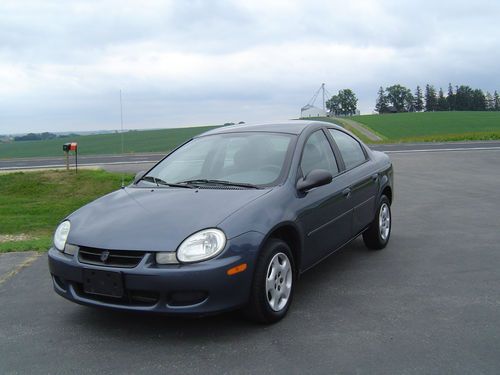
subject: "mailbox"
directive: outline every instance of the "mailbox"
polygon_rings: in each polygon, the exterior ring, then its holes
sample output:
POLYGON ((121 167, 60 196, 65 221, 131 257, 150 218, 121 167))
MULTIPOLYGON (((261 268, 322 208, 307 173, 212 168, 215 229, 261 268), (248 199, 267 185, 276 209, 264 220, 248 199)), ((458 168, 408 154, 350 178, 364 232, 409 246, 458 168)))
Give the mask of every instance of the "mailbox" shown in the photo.
POLYGON ((69 152, 72 151, 75 153, 75 169, 77 172, 78 162, 77 156, 78 154, 78 144, 75 142, 70 142, 72 143, 67 143, 63 144, 63 151, 65 152, 66 156, 66 168, 68 171, 69 167, 69 152))
POLYGON ((66 152, 73 151, 77 151, 78 146, 76 142, 71 142, 73 143, 67 143, 63 144, 63 151, 66 152))

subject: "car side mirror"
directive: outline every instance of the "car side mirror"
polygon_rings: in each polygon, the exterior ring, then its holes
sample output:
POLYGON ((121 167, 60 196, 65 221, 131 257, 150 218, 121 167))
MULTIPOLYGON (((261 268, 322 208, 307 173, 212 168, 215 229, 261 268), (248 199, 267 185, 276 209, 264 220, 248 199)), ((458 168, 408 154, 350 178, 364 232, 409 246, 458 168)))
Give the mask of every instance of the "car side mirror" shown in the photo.
POLYGON ((146 171, 140 171, 135 175, 133 183, 134 185, 138 183, 142 178, 145 175, 146 171))
POLYGON ((315 169, 310 172, 303 178, 298 181, 296 186, 297 190, 304 192, 314 188, 328 184, 332 181, 333 176, 329 171, 322 169, 315 169))

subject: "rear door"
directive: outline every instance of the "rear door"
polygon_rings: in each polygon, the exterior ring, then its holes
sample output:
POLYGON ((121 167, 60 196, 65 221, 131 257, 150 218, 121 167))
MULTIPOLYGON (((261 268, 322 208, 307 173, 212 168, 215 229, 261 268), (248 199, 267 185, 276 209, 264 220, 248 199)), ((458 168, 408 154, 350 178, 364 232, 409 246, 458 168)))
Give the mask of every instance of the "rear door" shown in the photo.
POLYGON ((369 158, 365 150, 357 140, 348 134, 340 130, 328 128, 328 130, 332 137, 339 151, 345 167, 345 176, 350 181, 351 201, 353 212, 352 234, 354 236, 361 232, 364 228, 370 224, 374 217, 376 198, 379 177, 373 167, 373 163, 369 158))

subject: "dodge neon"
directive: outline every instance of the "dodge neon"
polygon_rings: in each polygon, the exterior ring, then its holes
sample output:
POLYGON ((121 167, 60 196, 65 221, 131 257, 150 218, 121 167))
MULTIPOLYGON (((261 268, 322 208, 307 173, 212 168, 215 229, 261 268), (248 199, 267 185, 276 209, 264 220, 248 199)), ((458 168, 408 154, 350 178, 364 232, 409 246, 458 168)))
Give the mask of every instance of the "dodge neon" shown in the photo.
POLYGON ((218 128, 192 138, 171 152, 148 171, 138 173, 131 184, 91 202, 65 218, 56 229, 52 248, 48 251, 49 267, 55 291, 68 300, 81 304, 116 309, 165 313, 202 315, 241 308, 253 320, 270 323, 283 319, 291 305, 299 275, 361 235, 368 249, 382 249, 387 245, 391 232, 391 205, 393 198, 393 165, 386 154, 371 150, 352 134, 340 127, 330 123, 310 121, 294 121, 284 123, 227 126, 218 128))

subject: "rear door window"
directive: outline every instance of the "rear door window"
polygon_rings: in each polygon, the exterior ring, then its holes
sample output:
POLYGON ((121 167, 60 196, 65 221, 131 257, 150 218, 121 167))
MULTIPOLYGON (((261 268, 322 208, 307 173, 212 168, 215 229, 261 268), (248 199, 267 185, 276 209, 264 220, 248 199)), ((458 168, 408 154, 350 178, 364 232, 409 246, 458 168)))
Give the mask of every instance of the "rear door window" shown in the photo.
POLYGON ((347 170, 351 169, 365 162, 366 161, 366 157, 361 145, 358 141, 349 135, 341 131, 334 129, 328 129, 332 136, 339 150, 344 161, 345 166, 347 170))

